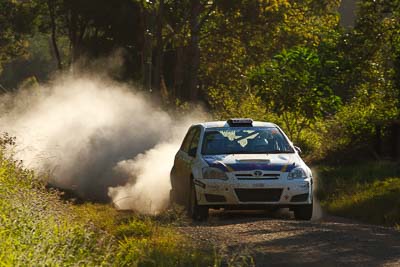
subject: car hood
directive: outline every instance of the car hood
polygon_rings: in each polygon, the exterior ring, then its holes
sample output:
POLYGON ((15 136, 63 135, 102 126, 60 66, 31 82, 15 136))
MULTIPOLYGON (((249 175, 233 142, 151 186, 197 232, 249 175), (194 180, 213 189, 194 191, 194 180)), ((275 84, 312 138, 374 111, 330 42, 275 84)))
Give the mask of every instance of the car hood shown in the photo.
POLYGON ((203 158, 210 167, 218 168, 224 171, 238 171, 257 170, 272 171, 289 172, 294 168, 300 166, 302 162, 298 155, 294 153, 290 153, 286 154, 241 154, 219 155, 211 155, 203 156, 203 158))

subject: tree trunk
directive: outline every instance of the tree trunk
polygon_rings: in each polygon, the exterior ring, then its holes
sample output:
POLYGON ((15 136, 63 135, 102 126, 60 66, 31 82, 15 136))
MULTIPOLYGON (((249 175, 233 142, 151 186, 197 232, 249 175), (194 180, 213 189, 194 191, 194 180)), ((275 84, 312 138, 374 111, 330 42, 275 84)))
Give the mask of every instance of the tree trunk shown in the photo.
POLYGON ((199 34, 200 34, 199 20, 199 16, 201 11, 201 5, 200 0, 191 0, 190 27, 190 32, 191 34, 189 46, 189 71, 188 75, 189 79, 188 81, 189 101, 196 101, 198 98, 198 73, 200 62, 199 34))
MULTIPOLYGON (((400 51, 396 51, 396 54, 393 66, 394 64, 395 78, 395 85, 397 89, 398 99, 400 99, 400 51)), ((400 101, 398 101, 397 106, 398 106, 398 110, 400 110, 400 101)), ((397 119, 400 120, 400 112, 398 112, 398 114, 397 119)))
POLYGON ((77 61, 80 57, 82 54, 83 48, 82 50, 82 45, 87 23, 80 21, 79 15, 77 10, 77 6, 71 5, 69 7, 69 22, 68 20, 69 28, 69 35, 71 54, 71 65, 77 61))
POLYGON ((143 85, 146 91, 152 92, 152 58, 153 57, 152 52, 153 49, 152 44, 152 26, 153 28, 152 16, 154 15, 148 12, 145 12, 145 25, 144 40, 142 53, 143 55, 143 85))
POLYGON ((164 44, 162 34, 163 26, 164 0, 159 0, 159 4, 158 9, 156 20, 156 42, 154 66, 153 82, 154 90, 155 90, 157 94, 161 94, 161 78, 163 74, 163 66, 164 48, 164 44))
POLYGON ((57 66, 60 71, 62 69, 62 65, 61 58, 59 50, 57 43, 56 34, 56 27, 55 14, 55 10, 54 1, 50 0, 48 0, 47 4, 49 12, 51 25, 51 40, 55 57, 57 61, 57 66))
POLYGON ((182 91, 184 80, 184 61, 183 63, 184 57, 184 49, 181 45, 176 48, 176 61, 174 69, 174 82, 173 91, 171 96, 175 98, 183 98, 184 96, 182 91))
POLYGON ((70 55, 71 67, 75 61, 76 61, 78 57, 77 46, 77 35, 78 37, 77 30, 77 17, 75 12, 71 7, 70 11, 69 28, 69 32, 70 50, 71 50, 70 55))

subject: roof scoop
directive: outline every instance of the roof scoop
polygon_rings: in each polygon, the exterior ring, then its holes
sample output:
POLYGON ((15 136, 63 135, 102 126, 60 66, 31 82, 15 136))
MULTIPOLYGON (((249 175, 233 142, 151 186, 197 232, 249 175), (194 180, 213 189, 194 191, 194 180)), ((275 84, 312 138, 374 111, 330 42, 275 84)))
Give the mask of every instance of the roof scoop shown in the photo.
POLYGON ((253 125, 253 120, 249 118, 232 118, 227 121, 227 122, 230 127, 252 127, 253 125))

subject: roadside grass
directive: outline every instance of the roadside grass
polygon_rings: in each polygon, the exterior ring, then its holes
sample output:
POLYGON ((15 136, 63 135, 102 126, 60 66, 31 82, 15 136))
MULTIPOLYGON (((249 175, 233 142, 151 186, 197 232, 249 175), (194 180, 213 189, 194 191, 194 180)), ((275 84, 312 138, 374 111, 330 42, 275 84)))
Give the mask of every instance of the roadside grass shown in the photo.
POLYGON ((45 184, 31 171, 24 169, 20 163, 4 155, 4 146, 0 143, 0 266, 175 266, 220 266, 220 259, 213 249, 198 248, 187 238, 175 230, 173 225, 177 223, 177 216, 168 213, 156 216, 147 216, 139 215, 129 212, 118 212, 110 205, 105 205, 88 203, 77 205, 60 200, 60 193, 54 190, 45 189, 45 184))
POLYGON ((329 213, 341 216, 355 219, 369 223, 399 227, 400 221, 400 164, 396 162, 381 161, 377 162, 369 162, 361 164, 342 166, 319 166, 316 168, 317 178, 317 186, 316 195, 324 209, 329 213))
POLYGON ((23 169, 19 163, 5 158, 0 153, 0 265, 4 266, 55 265, 102 265, 111 261, 113 248, 113 237, 90 225, 86 225, 76 216, 70 212, 70 205, 59 201, 58 192, 47 192, 42 182, 37 180, 33 172, 23 169))
POLYGON ((118 244, 118 249, 115 251, 116 255, 114 263, 117 266, 132 266, 132 264, 142 266, 218 266, 218 256, 211 247, 206 249, 197 247, 184 236, 178 233, 174 228, 175 225, 183 223, 184 218, 178 215, 180 213, 169 210, 162 214, 155 216, 137 214, 129 211, 117 211, 110 205, 88 203, 72 206, 73 211, 87 222, 95 225, 113 236, 118 244), (172 220, 170 212, 175 214, 172 220))

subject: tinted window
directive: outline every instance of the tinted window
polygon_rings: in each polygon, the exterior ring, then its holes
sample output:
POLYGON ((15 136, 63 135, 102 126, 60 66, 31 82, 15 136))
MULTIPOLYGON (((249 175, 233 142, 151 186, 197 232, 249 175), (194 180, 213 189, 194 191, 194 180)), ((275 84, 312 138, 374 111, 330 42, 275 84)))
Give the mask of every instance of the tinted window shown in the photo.
POLYGON ((191 141, 196 130, 195 128, 191 128, 186 135, 182 144, 181 149, 183 151, 187 153, 188 153, 191 142, 191 141))
POLYGON ((200 129, 198 128, 196 128, 191 142, 189 147, 189 151, 197 151, 198 146, 200 138, 200 129))
POLYGON ((250 127, 246 128, 223 128, 207 130, 204 135, 204 140, 202 150, 202 154, 206 155, 227 154, 253 154, 284 153, 294 153, 294 151, 287 140, 283 135, 278 128, 273 127, 257 128, 250 127))

